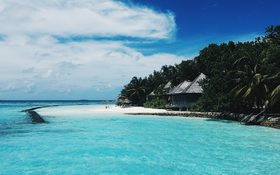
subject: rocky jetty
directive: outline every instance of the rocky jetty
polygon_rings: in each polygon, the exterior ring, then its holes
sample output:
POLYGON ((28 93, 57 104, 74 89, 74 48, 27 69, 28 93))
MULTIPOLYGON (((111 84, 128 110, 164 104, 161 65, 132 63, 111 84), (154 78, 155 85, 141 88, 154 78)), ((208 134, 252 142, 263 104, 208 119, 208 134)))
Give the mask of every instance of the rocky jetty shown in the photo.
POLYGON ((23 110, 20 112, 25 112, 27 116, 31 119, 32 123, 48 123, 34 110, 48 107, 58 106, 56 105, 49 105, 47 106, 43 106, 35 107, 23 110))
POLYGON ((26 111, 26 113, 30 118, 33 124, 34 123, 46 123, 46 122, 37 112, 30 110, 31 111, 26 111))

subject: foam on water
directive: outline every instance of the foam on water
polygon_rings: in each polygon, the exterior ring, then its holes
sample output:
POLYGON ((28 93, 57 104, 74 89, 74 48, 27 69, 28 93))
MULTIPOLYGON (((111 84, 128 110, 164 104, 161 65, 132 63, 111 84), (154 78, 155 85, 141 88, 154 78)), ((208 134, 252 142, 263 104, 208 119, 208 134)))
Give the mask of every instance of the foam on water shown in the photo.
POLYGON ((25 106, 2 106, 0 108, 0 174, 8 175, 13 174, 105 174, 229 174, 279 174, 280 150, 280 131, 275 129, 262 127, 247 127, 234 122, 220 121, 206 119, 190 118, 145 116, 111 115, 104 116, 98 115, 94 117, 78 116, 67 117, 43 116, 50 122, 46 124, 30 124, 23 113, 18 112, 25 106))

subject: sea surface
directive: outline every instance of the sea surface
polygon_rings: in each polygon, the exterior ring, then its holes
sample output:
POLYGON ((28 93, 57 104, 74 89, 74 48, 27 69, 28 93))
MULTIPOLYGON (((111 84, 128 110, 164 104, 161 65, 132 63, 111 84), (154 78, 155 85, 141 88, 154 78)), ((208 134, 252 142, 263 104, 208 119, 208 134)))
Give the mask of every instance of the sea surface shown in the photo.
POLYGON ((253 126, 244 126, 234 122, 195 118, 165 117, 151 116, 108 115, 59 117, 53 116, 42 116, 49 122, 45 124, 32 124, 30 120, 21 110, 32 107, 51 104, 70 105, 74 108, 79 107, 82 103, 84 108, 93 107, 101 104, 94 102, 49 102, 0 102, 0 175, 26 174, 35 175, 49 174, 53 175, 114 174, 154 174, 158 175, 171 174, 189 174, 193 175, 207 174, 212 175, 227 174, 231 175, 238 174, 250 175, 254 174, 265 175, 280 175, 280 130, 270 128, 253 126))

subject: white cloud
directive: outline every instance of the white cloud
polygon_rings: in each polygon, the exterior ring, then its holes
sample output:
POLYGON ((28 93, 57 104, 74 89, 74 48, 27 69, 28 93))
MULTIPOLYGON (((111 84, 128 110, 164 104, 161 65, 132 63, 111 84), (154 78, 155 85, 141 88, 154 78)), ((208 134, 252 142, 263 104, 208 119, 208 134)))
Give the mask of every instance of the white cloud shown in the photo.
POLYGON ((23 1, 13 0, 1 0, 0 5, 0 22, 1 24, 0 33, 5 34, 21 34, 21 33, 33 35, 45 34, 69 36, 70 35, 120 35, 136 37, 151 38, 163 39, 171 36, 175 28, 174 15, 169 13, 159 13, 147 8, 134 7, 125 5, 124 3, 110 0, 27 0, 23 1))
POLYGON ((65 84, 65 86, 70 86, 79 84, 80 86, 89 87, 93 85, 96 81, 101 80, 105 81, 114 86, 120 85, 128 81, 122 77, 131 77, 135 75, 140 76, 144 76, 151 72, 155 69, 159 69, 163 64, 173 64, 180 61, 182 58, 169 54, 157 54, 149 56, 144 56, 143 54, 125 46, 120 42, 93 42, 74 42, 65 44, 53 43, 48 46, 44 43, 38 45, 36 39, 34 42, 27 45, 8 45, 4 42, 0 43, 0 52, 5 59, 1 59, 0 69, 4 71, 0 76, 0 80, 9 79, 16 79, 20 77, 34 81, 51 81, 55 84, 65 84))
MULTIPOLYGON (((47 93, 55 92, 68 95, 75 92, 80 91, 75 98, 89 98, 89 96, 77 97, 84 92, 88 92, 92 89, 96 91, 106 91, 120 87, 129 81, 132 76, 144 76, 150 73, 155 69, 159 69, 162 65, 178 63, 182 58, 175 55, 163 53, 158 53, 153 55, 147 56, 136 50, 127 46, 121 41, 113 41, 96 40, 60 43, 56 40, 54 36, 70 37, 72 35, 86 35, 124 36, 154 39, 167 39, 172 37, 175 28, 174 16, 169 13, 160 13, 144 7, 128 6, 120 2, 109 0, 99 1, 101 0, 27 0, 23 1, 13 0, 0 0, 0 24, 1 22, 0 34, 5 36, 4 40, 0 40, 0 83, 3 87, 0 87, 0 98, 4 97, 3 93, 12 93, 19 92, 32 94, 34 98, 43 96, 48 97, 47 93)), ((65 98, 67 97, 58 95, 51 98, 65 98)), ((19 98, 25 98, 22 94, 19 98)))

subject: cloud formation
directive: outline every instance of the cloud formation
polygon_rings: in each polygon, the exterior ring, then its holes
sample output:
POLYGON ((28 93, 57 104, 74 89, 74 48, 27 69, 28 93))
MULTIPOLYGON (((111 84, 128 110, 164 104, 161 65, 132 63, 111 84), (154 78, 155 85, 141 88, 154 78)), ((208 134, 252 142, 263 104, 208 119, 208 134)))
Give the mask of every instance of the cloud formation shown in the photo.
MULTIPOLYGON (((8 98, 13 95, 12 99, 26 98, 31 97, 32 99, 51 97, 52 99, 59 98, 92 98, 101 98, 95 93, 102 92, 115 91, 129 81, 132 76, 144 76, 165 64, 172 64, 180 62, 183 58, 176 55, 164 53, 155 53, 151 55, 145 55, 135 49, 128 46, 121 40, 114 40, 114 37, 120 36, 138 38, 137 42, 141 42, 141 39, 158 40, 165 40, 172 39, 176 28, 173 14, 158 12, 143 6, 126 5, 122 2, 110 0, 43 0, 39 1, 35 0, 27 0, 23 1, 11 0, 0 0, 0 21, 1 25, 0 32, 0 98, 8 98), (104 36, 112 40, 83 40, 67 42, 60 42, 57 37, 70 38, 74 36, 104 36)), ((103 98, 110 98, 109 96, 118 94, 107 93, 109 94, 103 98)))
POLYGON ((1 26, 0 33, 5 34, 19 34, 40 35, 45 34, 65 36, 78 35, 106 35, 117 36, 121 35, 126 36, 130 36, 144 38, 152 38, 161 39, 170 37, 172 35, 175 28, 175 23, 173 14, 169 13, 160 13, 144 7, 128 6, 121 2, 110 0, 39 0, 27 0, 23 1, 13 0, 2 0, 0 4, 0 20, 1 24, 6 24, 1 26))

